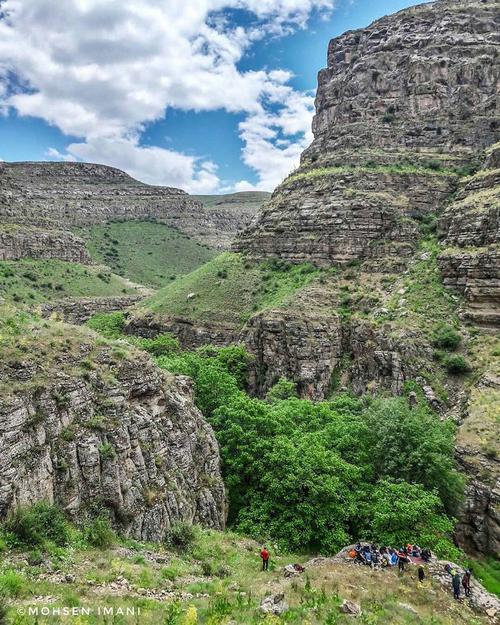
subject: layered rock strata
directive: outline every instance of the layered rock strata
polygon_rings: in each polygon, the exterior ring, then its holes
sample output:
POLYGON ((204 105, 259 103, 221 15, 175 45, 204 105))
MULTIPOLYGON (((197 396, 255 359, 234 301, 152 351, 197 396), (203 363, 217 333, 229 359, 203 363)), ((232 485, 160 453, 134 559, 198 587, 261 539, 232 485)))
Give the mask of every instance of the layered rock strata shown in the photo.
POLYGON ((1 224, 0 229, 0 260, 18 260, 26 258, 39 259, 54 259, 85 264, 90 264, 91 260, 84 241, 70 232, 62 230, 46 230, 42 228, 12 224, 1 224))
POLYGON ((349 32, 331 41, 328 52, 328 67, 319 73, 313 143, 303 154, 300 168, 280 185, 254 221, 237 239, 234 248, 257 258, 279 257, 294 262, 309 261, 321 266, 352 261, 388 257, 390 270, 400 270, 402 261, 414 251, 418 221, 440 210, 457 183, 457 175, 465 164, 473 162, 480 151, 499 139, 498 85, 499 71, 498 56, 500 16, 498 5, 492 2, 443 0, 411 8, 380 20, 365 29, 349 32))
POLYGON ((167 529, 176 521, 199 523, 207 527, 223 529, 225 521, 225 494, 220 472, 218 447, 213 432, 193 403, 191 383, 187 378, 166 376, 141 352, 127 354, 108 347, 97 348, 88 341, 78 343, 78 356, 72 353, 70 338, 61 349, 43 362, 27 352, 21 360, 5 357, 0 367, 2 390, 0 405, 0 519, 16 508, 42 500, 55 502, 77 521, 100 514, 107 514, 115 526, 127 535, 141 540, 162 541, 167 529))
POLYGON ((205 206, 180 189, 144 184, 115 168, 89 163, 20 162, 16 163, 0 163, 0 217, 5 221, 30 224, 47 228, 81 226, 103 223, 113 219, 134 220, 157 220, 177 229, 202 243, 215 248, 226 248, 238 230, 248 221, 248 213, 223 206, 213 205, 205 206))
POLYGON ((474 175, 465 179, 461 185, 454 202, 447 207, 439 221, 440 233, 444 250, 439 259, 445 285, 456 288, 464 293, 467 304, 464 316, 481 326, 494 329, 500 327, 500 143, 489 148, 483 167, 474 175))

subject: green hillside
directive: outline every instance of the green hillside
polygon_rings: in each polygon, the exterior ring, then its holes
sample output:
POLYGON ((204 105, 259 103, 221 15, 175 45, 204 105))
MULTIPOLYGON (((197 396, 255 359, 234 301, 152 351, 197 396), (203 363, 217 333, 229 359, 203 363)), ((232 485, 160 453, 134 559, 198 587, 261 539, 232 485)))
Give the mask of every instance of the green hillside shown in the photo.
POLYGON ((191 273, 178 279, 141 304, 141 308, 162 314, 183 316, 193 319, 223 321, 242 323, 252 314, 260 310, 283 304, 288 296, 308 283, 320 273, 310 265, 294 265, 276 262, 254 263, 237 254, 225 252, 191 273))
POLYGON ((78 232, 87 239, 87 246, 94 261, 108 266, 115 272, 137 283, 154 287, 163 286, 179 275, 186 274, 212 258, 216 252, 198 243, 187 236, 164 224, 152 222, 131 221, 115 222, 92 226, 88 232, 78 232))
POLYGON ((256 212, 264 202, 270 198, 271 192, 248 191, 222 195, 199 195, 191 196, 195 199, 201 201, 204 206, 208 208, 232 210, 242 212, 256 212))
POLYGON ((54 259, 44 260, 23 259, 16 261, 0 261, 0 298, 8 302, 23 304, 35 304, 65 297, 80 297, 126 295, 133 294, 137 292, 126 280, 110 272, 107 267, 99 266, 88 266, 54 259))

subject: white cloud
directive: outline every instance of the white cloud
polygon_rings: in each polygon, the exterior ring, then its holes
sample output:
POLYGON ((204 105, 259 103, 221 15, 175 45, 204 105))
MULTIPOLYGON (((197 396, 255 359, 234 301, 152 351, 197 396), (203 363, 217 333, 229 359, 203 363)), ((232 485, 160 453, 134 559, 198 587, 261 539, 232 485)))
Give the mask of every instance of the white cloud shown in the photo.
POLYGON ((216 188, 219 183, 216 172, 202 160, 161 148, 140 146, 139 138, 146 124, 162 118, 169 107, 199 111, 223 109, 248 115, 240 130, 245 144, 243 160, 259 173, 259 185, 278 182, 278 176, 294 163, 304 144, 304 137, 292 137, 286 146, 283 137, 308 132, 311 116, 310 97, 295 91, 287 84, 291 75, 284 70, 239 72, 237 64, 253 41, 270 33, 279 33, 305 24, 312 10, 331 10, 333 0, 132 0, 125 2, 118 0, 2 0, 3 17, 0 21, 0 113, 7 106, 14 107, 19 114, 41 117, 67 134, 82 139, 68 147, 68 154, 53 158, 75 157, 122 165, 130 173, 150 182, 170 181, 185 188, 216 188), (228 8, 242 8, 253 13, 256 22, 245 29, 231 24, 221 11, 228 8), (16 83, 6 90, 5 85, 11 75, 16 75, 16 83), (266 163, 272 165, 276 174, 265 173, 266 163), (260 158, 257 149, 265 150, 260 158))

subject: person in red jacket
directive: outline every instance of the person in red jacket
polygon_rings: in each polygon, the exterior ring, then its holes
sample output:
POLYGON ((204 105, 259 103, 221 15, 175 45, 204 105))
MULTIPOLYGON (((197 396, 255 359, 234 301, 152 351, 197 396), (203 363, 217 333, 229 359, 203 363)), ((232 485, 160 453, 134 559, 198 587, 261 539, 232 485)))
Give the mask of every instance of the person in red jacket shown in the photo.
POLYGON ((269 558, 270 556, 268 551, 266 547, 263 547, 260 553, 260 554, 262 561, 262 569, 263 571, 267 571, 269 566, 269 558))

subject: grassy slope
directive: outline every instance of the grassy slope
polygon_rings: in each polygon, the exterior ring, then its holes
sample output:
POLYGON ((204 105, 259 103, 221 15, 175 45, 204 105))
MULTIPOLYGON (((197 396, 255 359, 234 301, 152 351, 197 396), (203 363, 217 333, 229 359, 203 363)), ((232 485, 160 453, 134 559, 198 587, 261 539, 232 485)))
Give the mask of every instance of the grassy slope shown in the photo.
POLYGON ((265 201, 269 198, 271 194, 267 192, 241 192, 223 195, 197 195, 192 197, 202 202, 205 207, 214 209, 221 208, 228 210, 247 212, 256 212, 265 201))
POLYGON ((17 261, 0 261, 0 297, 7 302, 15 302, 21 304, 35 304, 64 297, 105 296, 135 294, 137 289, 132 288, 122 278, 111 273, 107 268, 100 266, 89 266, 57 260, 38 260, 26 259, 17 261))
MULTIPOLYGON (((352 622, 352 617, 340 613, 338 606, 343 599, 350 599, 360 604, 363 611, 362 623, 373 625, 473 625, 481 625, 488 621, 483 617, 474 616, 466 604, 454 602, 452 596, 430 580, 419 585, 414 569, 401 576, 394 571, 373 571, 351 565, 327 563, 308 569, 307 574, 293 581, 285 580, 280 568, 289 562, 303 562, 306 558, 290 554, 276 556, 272 548, 271 570, 267 573, 261 572, 257 544, 234 534, 198 530, 196 540, 190 551, 181 554, 167 551, 161 547, 127 541, 118 548, 93 550, 74 548, 61 550, 60 559, 54 559, 52 566, 46 557, 37 564, 30 564, 19 554, 5 554, 0 566, 0 587, 9 599, 11 613, 17 625, 27 625, 35 622, 32 617, 16 617, 19 607, 49 604, 43 598, 52 597, 54 606, 89 606, 140 607, 142 615, 120 619, 80 616, 77 623, 129 623, 177 625, 207 625, 268 623, 274 625, 345 625, 352 622), (263 596, 284 591, 290 609, 285 617, 262 618, 257 609, 263 596), (158 591, 168 593, 161 598, 147 595, 158 591), (191 620, 185 615, 189 609, 191 620), (36 603, 34 597, 42 598, 36 603)), ((63 616, 39 617, 38 625, 67 623, 63 616)))
POLYGON ((224 253, 217 257, 188 275, 180 278, 157 293, 141 304, 141 308, 168 315, 180 316, 207 321, 219 321, 241 323, 257 311, 283 304, 292 293, 310 282, 319 272, 308 265, 286 266, 277 267, 269 263, 254 263, 247 261, 239 254, 224 253))
POLYGON ((176 277, 189 272, 212 258, 216 252, 198 243, 165 224, 150 222, 126 221, 93 226, 88 233, 79 233, 88 239, 87 246, 94 261, 108 265, 115 272, 137 283, 155 287, 163 286, 176 277))

